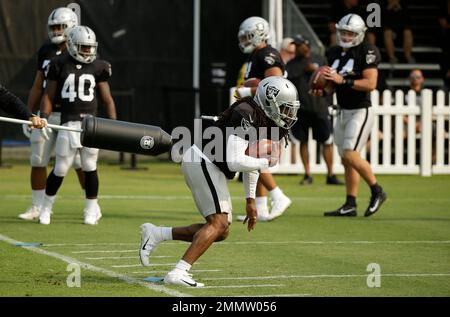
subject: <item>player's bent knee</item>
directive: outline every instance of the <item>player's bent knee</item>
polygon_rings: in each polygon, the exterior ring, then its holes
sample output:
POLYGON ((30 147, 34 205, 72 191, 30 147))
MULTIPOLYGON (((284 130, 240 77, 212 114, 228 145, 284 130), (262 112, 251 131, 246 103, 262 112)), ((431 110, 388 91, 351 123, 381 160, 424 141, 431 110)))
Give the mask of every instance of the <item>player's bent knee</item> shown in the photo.
POLYGON ((54 174, 59 177, 65 177, 67 174, 70 167, 68 160, 60 157, 57 157, 55 166, 54 167, 54 174))
POLYGON ((223 229, 221 234, 220 234, 216 240, 216 242, 219 242, 224 240, 228 237, 229 233, 229 226, 227 226, 227 227, 223 229))
POLYGON ((46 167, 47 164, 45 164, 41 156, 40 156, 36 154, 32 154, 30 157, 30 163, 32 167, 46 167))

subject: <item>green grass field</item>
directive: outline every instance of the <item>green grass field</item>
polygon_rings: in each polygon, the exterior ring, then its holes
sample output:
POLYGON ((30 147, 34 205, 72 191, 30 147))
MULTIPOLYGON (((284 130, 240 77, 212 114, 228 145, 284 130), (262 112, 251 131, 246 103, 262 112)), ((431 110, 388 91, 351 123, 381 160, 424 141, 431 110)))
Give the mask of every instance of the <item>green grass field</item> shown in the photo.
MULTIPOLYGON (((158 225, 177 226, 202 222, 178 165, 160 162, 140 164, 149 168, 145 171, 126 171, 110 165, 101 165, 99 169, 101 202, 103 217, 97 227, 83 225, 83 196, 73 172, 65 179, 54 207, 51 225, 45 226, 20 220, 16 216, 25 210, 30 203, 29 166, 17 163, 12 169, 0 169, 0 296, 263 296, 450 296, 450 176, 434 176, 430 178, 411 176, 378 176, 389 196, 388 201, 375 216, 366 219, 362 216, 369 200, 369 190, 361 183, 358 203, 359 215, 355 218, 324 218, 322 212, 338 207, 343 201, 345 188, 325 186, 325 176, 315 176, 313 185, 304 187, 298 185, 299 176, 277 176, 277 182, 295 202, 281 218, 269 223, 259 223, 254 231, 249 233, 241 223, 233 222, 228 240, 213 245, 192 269, 196 279, 206 284, 207 288, 195 289, 148 283, 142 280, 150 276, 162 277, 183 254, 188 244, 174 241, 161 244, 154 254, 153 267, 147 268, 141 267, 138 257, 139 239, 139 225, 149 221, 158 225), (81 287, 69 288, 66 283, 68 261, 81 261, 81 287), (377 262, 381 271, 381 286, 369 289, 367 265, 377 262), (14 245, 15 241, 44 244, 39 247, 19 247, 14 245)), ((233 198, 234 216, 244 213, 243 185, 233 181, 229 184, 233 198)))

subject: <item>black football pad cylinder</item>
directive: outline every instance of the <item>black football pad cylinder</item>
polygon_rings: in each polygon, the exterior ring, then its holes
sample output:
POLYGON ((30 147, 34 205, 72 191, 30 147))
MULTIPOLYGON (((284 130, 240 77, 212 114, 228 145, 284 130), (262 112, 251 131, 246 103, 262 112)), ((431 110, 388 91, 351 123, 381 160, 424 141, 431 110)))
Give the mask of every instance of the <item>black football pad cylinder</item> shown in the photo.
POLYGON ((139 154, 155 156, 166 152, 170 150, 172 145, 172 140, 171 136, 159 127, 148 125, 108 119, 89 116, 84 118, 82 123, 81 144, 87 147, 139 154))

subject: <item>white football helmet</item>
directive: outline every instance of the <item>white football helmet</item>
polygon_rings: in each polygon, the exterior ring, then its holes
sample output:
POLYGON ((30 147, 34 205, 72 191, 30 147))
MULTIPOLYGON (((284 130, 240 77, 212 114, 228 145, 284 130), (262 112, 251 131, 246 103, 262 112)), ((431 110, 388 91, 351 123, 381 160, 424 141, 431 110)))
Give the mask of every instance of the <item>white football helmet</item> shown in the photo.
POLYGON ((55 44, 61 44, 67 40, 67 31, 74 27, 78 25, 78 18, 74 11, 69 8, 65 7, 60 7, 53 10, 48 19, 47 27, 48 29, 48 36, 51 42, 55 44), (59 29, 54 30, 55 26, 60 26, 59 29))
POLYGON ((266 20, 260 17, 250 17, 243 21, 240 26, 238 34, 239 46, 242 52, 248 54, 252 53, 256 47, 265 42, 269 39, 270 35, 269 24, 266 20))
POLYGON ((294 84, 288 80, 280 76, 271 76, 264 79, 259 83, 254 99, 264 111, 266 115, 280 127, 285 129, 289 129, 294 125, 297 120, 297 112, 300 106, 300 104, 297 90, 294 84))
POLYGON ((83 63, 88 64, 93 62, 96 58, 98 44, 96 40, 96 36, 94 32, 89 27, 85 26, 77 26, 69 31, 67 42, 67 49, 70 55, 76 60, 83 63))
POLYGON ((364 40, 365 32, 367 28, 363 19, 359 15, 355 14, 348 14, 341 19, 336 25, 336 33, 337 41, 338 45, 344 48, 348 48, 356 46, 360 44, 364 40), (344 42, 342 38, 341 31, 347 31, 351 32, 355 34, 351 42, 344 42))

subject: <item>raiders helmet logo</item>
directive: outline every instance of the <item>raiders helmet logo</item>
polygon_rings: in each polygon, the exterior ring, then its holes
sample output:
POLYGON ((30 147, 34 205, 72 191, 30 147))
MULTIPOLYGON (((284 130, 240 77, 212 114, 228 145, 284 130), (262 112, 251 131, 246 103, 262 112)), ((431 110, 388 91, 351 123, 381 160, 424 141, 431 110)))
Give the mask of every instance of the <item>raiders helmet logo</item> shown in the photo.
POLYGON ((280 90, 278 89, 274 86, 268 86, 266 89, 266 98, 269 100, 271 100, 279 94, 280 90))
POLYGON ((367 55, 366 53, 366 62, 367 64, 371 64, 375 62, 376 58, 376 55, 372 54, 373 52, 374 51, 369 51, 367 55))
POLYGON ((140 141, 140 145, 143 149, 148 150, 150 150, 154 145, 154 138, 150 136, 143 136, 140 141))
POLYGON ((272 65, 275 63, 275 59, 271 56, 266 56, 264 59, 267 64, 272 65))
POLYGON ((243 118, 242 118, 241 122, 241 126, 243 130, 244 131, 248 131, 250 129, 251 125, 251 124, 247 119, 243 118))

